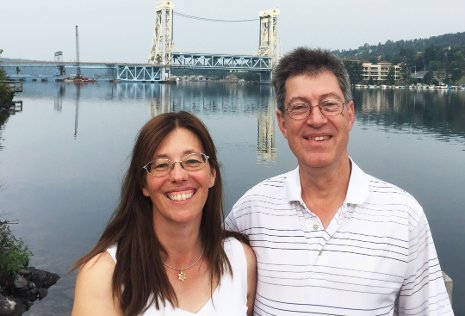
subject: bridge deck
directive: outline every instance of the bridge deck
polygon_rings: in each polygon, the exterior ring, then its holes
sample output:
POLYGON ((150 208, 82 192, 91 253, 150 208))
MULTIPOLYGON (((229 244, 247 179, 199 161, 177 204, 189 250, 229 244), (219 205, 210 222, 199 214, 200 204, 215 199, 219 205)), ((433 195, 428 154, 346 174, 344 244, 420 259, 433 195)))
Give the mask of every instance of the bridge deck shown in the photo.
MULTIPOLYGON (((141 82, 152 81, 165 81, 170 68, 206 69, 229 70, 237 70, 259 72, 264 74, 266 78, 270 78, 272 66, 270 57, 253 56, 249 55, 217 54, 189 53, 173 53, 169 62, 166 66, 161 65, 126 63, 101 63, 83 62, 79 64, 81 70, 107 70, 111 77, 110 79, 141 82)), ((47 77, 63 78, 65 73, 68 73, 77 67, 76 63, 70 62, 27 61, 20 61, 18 62, 2 62, 0 65, 6 69, 10 76, 19 79, 25 79, 29 77, 26 73, 28 69, 44 67, 49 69, 54 68, 59 70, 60 75, 44 75, 40 74, 35 76, 40 78, 47 77)))

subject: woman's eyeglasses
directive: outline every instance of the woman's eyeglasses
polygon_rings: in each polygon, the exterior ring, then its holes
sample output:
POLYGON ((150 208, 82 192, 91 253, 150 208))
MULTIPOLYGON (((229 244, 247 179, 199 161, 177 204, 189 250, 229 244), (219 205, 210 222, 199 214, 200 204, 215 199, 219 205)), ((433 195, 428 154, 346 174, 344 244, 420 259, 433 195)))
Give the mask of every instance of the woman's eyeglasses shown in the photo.
POLYGON ((189 171, 196 171, 202 169, 206 164, 209 158, 210 157, 202 153, 192 153, 185 156, 179 161, 172 161, 167 158, 158 158, 150 162, 143 167, 149 174, 156 177, 160 177, 164 176, 169 175, 174 168, 175 164, 179 163, 184 170, 189 171))

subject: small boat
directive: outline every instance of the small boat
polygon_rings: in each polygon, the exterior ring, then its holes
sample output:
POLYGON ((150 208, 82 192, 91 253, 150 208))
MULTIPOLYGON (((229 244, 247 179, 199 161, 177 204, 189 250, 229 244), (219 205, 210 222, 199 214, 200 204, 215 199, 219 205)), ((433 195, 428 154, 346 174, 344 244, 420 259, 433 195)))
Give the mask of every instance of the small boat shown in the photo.
POLYGON ((96 80, 80 75, 74 75, 64 79, 62 80, 66 83, 83 84, 96 82, 96 80))
POLYGON ((80 75, 75 77, 74 77, 72 81, 76 84, 81 84, 97 82, 96 81, 95 79, 91 79, 87 77, 80 75))

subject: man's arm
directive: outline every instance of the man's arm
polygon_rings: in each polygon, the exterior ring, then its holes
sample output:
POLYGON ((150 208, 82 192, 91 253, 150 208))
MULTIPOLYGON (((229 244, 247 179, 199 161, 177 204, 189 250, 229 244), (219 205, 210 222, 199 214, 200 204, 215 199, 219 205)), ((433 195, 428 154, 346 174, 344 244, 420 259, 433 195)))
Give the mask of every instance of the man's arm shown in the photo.
POLYGON ((407 271, 398 298, 398 303, 396 307, 399 315, 454 315, 445 286, 441 268, 439 262, 428 222, 425 215, 421 209, 411 220, 410 228, 409 251, 409 259, 407 271))

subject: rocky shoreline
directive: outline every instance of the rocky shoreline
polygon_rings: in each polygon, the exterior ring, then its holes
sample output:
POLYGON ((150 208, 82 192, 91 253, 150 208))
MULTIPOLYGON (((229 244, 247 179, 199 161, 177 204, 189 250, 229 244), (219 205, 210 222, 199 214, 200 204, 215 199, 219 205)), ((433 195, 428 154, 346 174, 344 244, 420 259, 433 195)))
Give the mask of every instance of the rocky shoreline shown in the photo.
POLYGON ((0 289, 0 316, 16 316, 21 315, 28 310, 33 305, 34 301, 43 299, 47 295, 48 291, 47 289, 56 283, 60 278, 58 274, 53 273, 31 267, 27 267, 20 270, 18 274, 16 275, 12 284, 8 284, 0 289))

